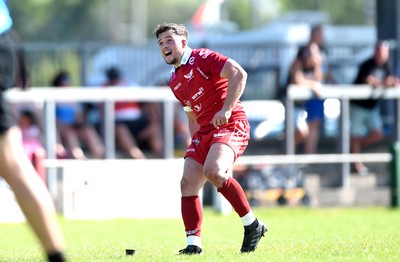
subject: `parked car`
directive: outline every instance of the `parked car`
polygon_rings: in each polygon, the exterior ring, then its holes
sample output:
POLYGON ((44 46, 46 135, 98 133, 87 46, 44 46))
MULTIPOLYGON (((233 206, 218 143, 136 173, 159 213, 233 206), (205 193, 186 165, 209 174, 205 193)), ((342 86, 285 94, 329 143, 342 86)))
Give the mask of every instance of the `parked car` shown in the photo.
MULTIPOLYGON (((269 139, 279 139, 281 140, 285 138, 285 107, 281 101, 275 100, 251 100, 247 101, 242 101, 242 102, 247 114, 251 128, 251 139, 258 141, 269 139)), ((326 99, 324 103, 324 122, 322 126, 322 135, 328 137, 338 137, 340 134, 340 101, 337 99, 326 99)), ((306 117, 306 112, 303 116, 306 117)))

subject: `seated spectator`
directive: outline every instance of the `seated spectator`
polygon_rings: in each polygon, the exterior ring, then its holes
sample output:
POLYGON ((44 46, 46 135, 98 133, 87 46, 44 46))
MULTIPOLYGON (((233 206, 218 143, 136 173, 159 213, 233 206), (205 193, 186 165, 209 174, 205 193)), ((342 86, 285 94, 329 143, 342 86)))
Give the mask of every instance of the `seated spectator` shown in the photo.
MULTIPOLYGON (((56 108, 57 132, 59 140, 71 157, 75 159, 88 159, 81 146, 80 142, 84 142, 93 158, 104 158, 104 146, 98 134, 93 127, 84 123, 83 121, 81 105, 78 103, 64 103, 57 103, 56 108)), ((64 72, 59 72, 52 81, 52 86, 59 88, 70 86, 70 77, 68 73, 64 72)))
POLYGON ((39 125, 33 112, 29 110, 22 110, 19 115, 19 126, 21 130, 22 136, 23 145, 24 149, 32 163, 42 180, 46 183, 46 171, 42 161, 45 159, 46 152, 43 145, 42 140, 41 131, 39 125))
MULTIPOLYGON (((128 99, 128 101, 115 102, 115 133, 118 146, 130 157, 136 159, 142 159, 147 158, 142 148, 148 148, 154 157, 163 157, 163 149, 162 130, 160 112, 157 104, 145 103, 140 104, 128 99)), ((121 73, 118 68, 112 67, 106 70, 107 82, 102 85, 106 88, 116 86, 121 87, 129 85, 122 78, 121 73)))

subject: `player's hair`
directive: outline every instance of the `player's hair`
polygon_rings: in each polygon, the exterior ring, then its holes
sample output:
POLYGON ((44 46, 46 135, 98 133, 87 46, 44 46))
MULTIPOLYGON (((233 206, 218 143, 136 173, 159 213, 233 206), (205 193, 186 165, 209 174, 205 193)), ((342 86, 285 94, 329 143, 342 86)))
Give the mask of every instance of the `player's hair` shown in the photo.
POLYGON ((163 32, 171 31, 175 34, 179 36, 184 36, 187 40, 188 38, 188 32, 186 28, 183 24, 169 23, 163 23, 158 25, 157 25, 153 33, 155 34, 156 38, 158 38, 160 34, 165 33, 163 32))

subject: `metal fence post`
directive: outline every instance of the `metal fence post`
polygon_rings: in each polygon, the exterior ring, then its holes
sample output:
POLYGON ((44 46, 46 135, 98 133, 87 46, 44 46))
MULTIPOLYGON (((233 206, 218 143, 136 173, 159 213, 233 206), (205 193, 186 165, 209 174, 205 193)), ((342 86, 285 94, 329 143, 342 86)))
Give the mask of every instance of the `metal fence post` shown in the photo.
POLYGON ((285 101, 286 103, 285 110, 286 118, 285 116, 286 126, 286 154, 291 155, 295 154, 295 145, 294 136, 295 132, 294 121, 294 100, 290 98, 287 96, 285 101))
POLYGON ((174 157, 174 130, 173 126, 174 118, 174 102, 169 100, 170 101, 164 101, 163 104, 163 109, 164 119, 163 123, 164 127, 164 157, 168 159, 170 159, 174 157))
POLYGON ((104 135, 106 154, 106 159, 114 159, 115 157, 115 117, 114 106, 115 102, 111 100, 106 100, 104 103, 105 110, 104 111, 104 135))
MULTIPOLYGON (((57 142, 56 133, 57 132, 56 125, 56 105, 55 101, 45 100, 44 105, 45 139, 46 159, 56 159, 56 154, 55 150, 57 142)), ((57 184, 57 167, 47 167, 47 183, 48 189, 50 193, 53 198, 53 200, 57 200, 58 193, 57 184)))
POLYGON ((400 142, 396 142, 392 145, 391 149, 392 159, 390 162, 389 171, 390 169, 390 193, 391 207, 400 207, 400 142))
MULTIPOLYGON (((343 97, 341 105, 342 116, 341 118, 342 122, 341 124, 342 128, 341 133, 342 131, 342 146, 341 146, 343 154, 348 156, 350 152, 350 104, 349 99, 343 97)), ((343 161, 342 164, 342 186, 347 189, 350 185, 350 163, 347 158, 346 160, 348 161, 343 161)))

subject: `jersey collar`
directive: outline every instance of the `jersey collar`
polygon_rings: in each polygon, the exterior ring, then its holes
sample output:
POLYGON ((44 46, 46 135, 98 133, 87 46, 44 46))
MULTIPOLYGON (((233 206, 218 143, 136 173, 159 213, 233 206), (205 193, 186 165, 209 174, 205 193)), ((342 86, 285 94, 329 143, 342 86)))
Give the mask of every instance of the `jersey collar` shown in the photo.
MULTIPOLYGON (((185 65, 188 61, 192 52, 192 49, 189 47, 187 47, 184 52, 181 59, 181 62, 178 68, 182 65, 185 65)), ((174 73, 175 72, 177 68, 176 69, 173 65, 170 72, 170 73, 174 73)))

